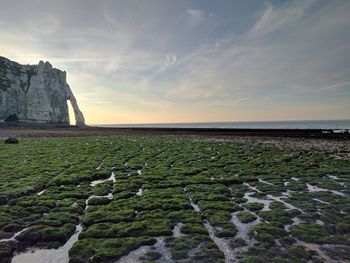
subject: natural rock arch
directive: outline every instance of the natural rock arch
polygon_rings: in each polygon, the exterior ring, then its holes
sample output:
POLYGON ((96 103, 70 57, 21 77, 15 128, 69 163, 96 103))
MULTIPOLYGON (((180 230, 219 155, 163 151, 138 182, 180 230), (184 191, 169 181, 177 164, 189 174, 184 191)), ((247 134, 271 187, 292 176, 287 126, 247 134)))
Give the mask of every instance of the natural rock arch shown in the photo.
POLYGON ((19 122, 28 123, 46 123, 61 124, 65 125, 69 124, 68 101, 72 106, 76 121, 76 125, 81 126, 85 125, 84 117, 78 106, 77 101, 69 86, 66 81, 66 72, 55 68, 48 62, 40 61, 38 65, 22 65, 3 57, 0 57, 0 122, 2 122, 15 112, 19 122))
POLYGON ((13 113, 13 114, 8 115, 7 119, 6 117, 4 121, 7 123, 10 123, 19 122, 19 118, 18 118, 17 114, 13 113))
POLYGON ((75 125, 80 126, 84 126, 85 124, 85 120, 83 114, 80 110, 78 106, 77 101, 72 92, 68 84, 67 83, 67 88, 68 96, 67 103, 70 103, 73 109, 75 117, 76 123, 75 125))

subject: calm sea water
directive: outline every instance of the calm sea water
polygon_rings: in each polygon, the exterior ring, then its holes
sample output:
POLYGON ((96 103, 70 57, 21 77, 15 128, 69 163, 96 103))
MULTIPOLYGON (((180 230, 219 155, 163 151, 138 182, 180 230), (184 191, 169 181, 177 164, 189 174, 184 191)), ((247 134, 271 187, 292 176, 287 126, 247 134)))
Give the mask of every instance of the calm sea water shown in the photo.
POLYGON ((148 128, 237 128, 260 129, 267 129, 271 128, 280 129, 322 129, 345 130, 350 130, 350 120, 303 120, 301 121, 259 121, 249 122, 251 121, 243 122, 204 122, 182 123, 171 123, 137 124, 126 124, 94 125, 101 127, 112 127, 135 128, 139 127, 148 128))

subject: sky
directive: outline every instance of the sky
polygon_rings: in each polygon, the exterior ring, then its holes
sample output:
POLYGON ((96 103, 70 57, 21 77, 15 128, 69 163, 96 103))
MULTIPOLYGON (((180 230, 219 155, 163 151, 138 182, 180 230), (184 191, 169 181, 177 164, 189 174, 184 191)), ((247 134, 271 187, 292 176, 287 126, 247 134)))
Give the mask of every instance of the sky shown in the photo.
POLYGON ((41 60, 50 62, 54 67, 67 71, 67 79, 89 124, 150 123, 228 121, 295 120, 304 119, 350 119, 350 0, 294 0, 289 1, 237 0, 33 0, 0 0, 0 55, 23 64, 36 64, 41 60))

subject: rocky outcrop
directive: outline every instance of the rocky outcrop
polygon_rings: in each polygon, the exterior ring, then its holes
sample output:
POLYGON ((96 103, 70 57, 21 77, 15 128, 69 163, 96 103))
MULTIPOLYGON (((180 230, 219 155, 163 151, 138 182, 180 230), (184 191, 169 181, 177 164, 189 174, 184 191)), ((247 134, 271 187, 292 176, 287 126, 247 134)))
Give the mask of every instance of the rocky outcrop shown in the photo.
POLYGON ((17 139, 13 137, 9 137, 5 139, 4 142, 6 144, 18 144, 19 143, 17 139))
POLYGON ((42 123, 69 124, 69 117, 67 101, 70 101, 74 110, 76 125, 80 126, 85 125, 84 117, 77 104, 76 99, 66 81, 66 72, 53 68, 49 62, 40 61, 38 65, 21 65, 6 58, 0 56, 0 121, 17 121, 27 123, 42 123))

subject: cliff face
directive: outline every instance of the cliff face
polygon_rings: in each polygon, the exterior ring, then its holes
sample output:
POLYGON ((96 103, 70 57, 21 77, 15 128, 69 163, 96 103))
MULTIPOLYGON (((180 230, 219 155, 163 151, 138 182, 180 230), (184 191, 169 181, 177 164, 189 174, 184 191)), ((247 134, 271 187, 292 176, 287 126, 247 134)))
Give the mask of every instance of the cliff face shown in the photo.
POLYGON ((53 68, 49 62, 40 61, 38 65, 21 65, 15 62, 9 60, 0 56, 0 121, 4 121, 15 116, 20 122, 35 123, 46 123, 69 124, 69 118, 67 101, 70 101, 74 110, 76 121, 76 125, 85 125, 84 117, 78 106, 75 98, 69 86, 66 81, 66 72, 53 68))

